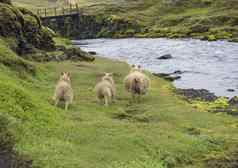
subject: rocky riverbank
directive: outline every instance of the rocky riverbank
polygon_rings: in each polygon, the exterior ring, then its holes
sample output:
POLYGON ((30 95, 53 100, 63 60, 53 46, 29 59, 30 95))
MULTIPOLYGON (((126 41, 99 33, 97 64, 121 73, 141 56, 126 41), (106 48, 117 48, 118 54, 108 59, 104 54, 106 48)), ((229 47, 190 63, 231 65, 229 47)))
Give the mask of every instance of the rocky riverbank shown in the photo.
MULTIPOLYGON (((225 97, 221 97, 217 96, 213 93, 208 90, 204 89, 182 89, 176 88, 175 91, 175 93, 184 97, 189 103, 198 105, 199 103, 204 105, 208 107, 207 110, 211 112, 218 113, 225 113, 229 114, 233 116, 238 116, 238 97, 236 96, 235 96, 231 98, 225 97)), ((155 73, 154 75, 164 79, 168 81, 172 82, 181 78, 180 76, 177 76, 183 72, 179 71, 174 71, 176 72, 170 74, 160 73, 155 73)))

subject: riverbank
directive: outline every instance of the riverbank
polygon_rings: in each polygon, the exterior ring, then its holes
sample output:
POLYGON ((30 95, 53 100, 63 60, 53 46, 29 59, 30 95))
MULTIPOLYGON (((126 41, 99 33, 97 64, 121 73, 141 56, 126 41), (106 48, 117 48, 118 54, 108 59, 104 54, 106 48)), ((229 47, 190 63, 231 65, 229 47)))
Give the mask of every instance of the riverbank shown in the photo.
MULTIPOLYGON (((170 83, 160 78, 155 77, 149 73, 148 74, 152 80, 152 85, 148 95, 143 98, 140 104, 132 103, 129 96, 124 92, 123 79, 129 70, 129 66, 125 63, 98 57, 94 62, 77 62, 65 61, 61 62, 35 63, 36 71, 35 75, 28 73, 20 73, 2 64, 0 76, 1 113, 7 116, 10 121, 16 141, 15 150, 19 153, 29 157, 33 162, 33 167, 55 168, 62 167, 73 168, 77 167, 100 168, 110 167, 115 168, 128 166, 134 168, 157 166, 162 168, 173 167, 209 167, 206 162, 216 159, 221 160, 224 151, 228 152, 226 158, 233 158, 229 154, 230 149, 236 149, 238 136, 237 127, 237 119, 225 114, 214 114, 201 109, 196 110, 192 105, 183 100, 173 92, 174 88, 170 83), (54 87, 61 71, 67 71, 71 73, 73 86, 75 94, 75 101, 68 111, 52 106, 50 100, 54 91, 54 87), (97 80, 104 72, 113 72, 117 86, 118 94, 116 103, 107 108, 99 105, 95 98, 94 87, 97 80)), ((56 45, 66 45, 65 41, 58 39, 56 45)), ((6 47, 3 54, 10 50, 6 47)))

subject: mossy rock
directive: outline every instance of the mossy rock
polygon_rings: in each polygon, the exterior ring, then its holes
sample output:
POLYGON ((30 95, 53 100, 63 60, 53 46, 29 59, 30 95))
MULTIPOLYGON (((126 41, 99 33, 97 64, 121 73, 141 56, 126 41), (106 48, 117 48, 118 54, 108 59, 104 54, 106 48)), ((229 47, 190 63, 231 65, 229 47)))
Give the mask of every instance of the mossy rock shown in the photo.
POLYGON ((22 26, 22 19, 21 20, 18 18, 22 18, 22 16, 23 15, 17 15, 16 13, 17 9, 13 11, 11 7, 8 5, 4 4, 0 4, 0 35, 3 36, 16 36, 20 34, 21 34, 22 26))
POLYGON ((208 32, 209 31, 209 27, 205 25, 199 24, 197 24, 191 27, 191 31, 194 33, 201 33, 208 32))
POLYGON ((25 60, 20 57, 19 57, 11 50, 10 49, 7 45, 3 40, 0 40, 0 63, 1 63, 6 66, 17 72, 22 73, 27 72, 33 74, 37 73, 36 72, 36 69, 34 65, 31 63, 25 60))
POLYGON ((1 3, 11 4, 11 0, 0 0, 0 4, 1 3))
POLYGON ((205 35, 207 36, 203 36, 202 40, 212 41, 216 41, 217 39, 215 35, 205 35))
POLYGON ((233 38, 228 41, 230 42, 237 42, 238 44, 238 38, 233 38))
POLYGON ((35 51, 34 50, 34 48, 45 50, 53 50, 55 49, 55 45, 53 39, 52 40, 52 35, 46 28, 42 26, 39 17, 34 14, 30 11, 26 9, 22 8, 18 8, 7 4, 0 3, 0 35, 7 38, 11 37, 16 39, 16 44, 18 44, 16 51, 19 54, 24 54, 35 51))
POLYGON ((96 58, 86 52, 83 51, 79 48, 68 48, 70 49, 66 49, 65 54, 68 57, 66 58, 70 60, 87 61, 94 61, 95 59, 96 58))

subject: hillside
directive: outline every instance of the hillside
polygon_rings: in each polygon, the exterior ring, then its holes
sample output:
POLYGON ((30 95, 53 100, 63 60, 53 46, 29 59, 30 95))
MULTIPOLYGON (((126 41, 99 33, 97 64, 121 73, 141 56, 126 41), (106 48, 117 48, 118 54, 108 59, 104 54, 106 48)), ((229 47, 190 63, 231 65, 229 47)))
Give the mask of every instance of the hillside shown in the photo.
MULTIPOLYGON (((237 14, 238 4, 236 0, 215 0, 217 1, 209 0, 172 0, 168 1, 160 0, 122 0, 118 1, 112 0, 99 1, 85 0, 79 0, 79 5, 83 8, 85 12, 94 15, 102 14, 107 15, 111 15, 137 21, 141 27, 140 33, 136 33, 135 36, 140 37, 167 37, 171 38, 188 37, 193 37, 206 40, 227 39, 236 41, 238 36, 238 19, 237 14)), ((29 2, 26 0, 15 0, 16 4, 27 5, 32 4, 31 7, 34 8, 39 5, 33 5, 33 1, 29 2)), ((52 4, 41 3, 41 6, 45 7, 52 4)), ((60 6, 63 4, 60 0, 55 6, 60 6)), ((37 1, 36 4, 40 4, 41 1, 37 1)))

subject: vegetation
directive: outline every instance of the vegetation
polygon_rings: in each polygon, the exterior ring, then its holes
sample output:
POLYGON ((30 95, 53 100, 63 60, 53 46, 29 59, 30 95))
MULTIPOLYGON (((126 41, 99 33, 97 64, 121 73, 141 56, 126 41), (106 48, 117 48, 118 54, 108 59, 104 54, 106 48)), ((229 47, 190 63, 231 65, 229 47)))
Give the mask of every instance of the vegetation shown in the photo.
MULTIPOLYGON (((6 116, 11 123, 11 129, 16 141, 15 150, 20 154, 30 157, 33 161, 33 167, 56 168, 61 167, 70 168, 80 167, 137 168, 144 167, 148 168, 185 167, 206 167, 208 161, 215 160, 209 164, 214 164, 215 161, 219 162, 223 159, 222 154, 227 150, 226 158, 233 158, 228 151, 236 148, 238 138, 237 129, 237 119, 225 114, 216 114, 210 113, 203 109, 197 110, 174 94, 171 84, 159 78, 149 75, 152 79, 152 87, 148 95, 143 98, 140 104, 130 101, 130 96, 125 93, 122 82, 129 69, 126 63, 98 58, 93 62, 89 63, 83 62, 67 62, 31 63, 36 69, 35 76, 30 73, 19 74, 17 70, 2 64, 0 74, 0 110, 2 115, 6 116), (51 99, 57 79, 61 71, 70 71, 72 78, 72 83, 75 93, 75 101, 68 111, 64 111, 62 107, 53 107, 51 99), (116 103, 107 108, 98 104, 95 97, 94 88, 96 81, 104 72, 113 72, 117 84, 118 96, 116 103)), ((10 60, 21 59, 10 50, 6 44, 1 42, 0 57, 6 56, 10 60)), ((57 44, 65 45, 69 41, 56 38, 57 44)))
MULTIPOLYGON (((238 132, 237 118, 231 116, 224 113, 211 113, 209 109, 228 106, 226 100, 220 99, 213 103, 205 104, 200 102, 189 104, 173 92, 174 88, 170 83, 147 72, 152 80, 152 84, 148 95, 144 96, 140 103, 133 102, 128 94, 124 92, 123 78, 129 71, 129 67, 126 63, 97 57, 94 62, 69 61, 39 63, 25 60, 23 56, 15 53, 19 40, 14 31, 7 34, 1 34, 0 48, 0 152, 4 152, 0 159, 4 159, 8 150, 15 165, 10 167, 24 168, 33 166, 35 168, 73 168, 77 167, 98 168, 166 168, 181 167, 185 168, 224 167, 237 167, 237 154, 238 132), (52 98, 55 85, 62 70, 70 72, 75 96, 75 101, 68 111, 64 111, 62 107, 53 106, 52 98), (108 107, 101 106, 95 99, 94 86, 104 72, 113 72, 116 83, 118 96, 116 103, 108 107)), ((39 48, 36 42, 49 39, 56 49, 67 50, 71 53, 83 54, 81 50, 71 50, 70 40, 58 38, 52 39, 52 35, 42 27, 37 16, 27 10, 0 3, 0 12, 4 13, 9 19, 0 18, 6 25, 0 23, 1 32, 7 33, 8 28, 21 31, 22 38, 32 45, 37 52, 46 52, 51 55, 59 54, 57 50, 49 51, 46 47, 39 48), (23 30, 22 26, 30 26, 31 28, 23 30), (28 23, 28 25, 21 24, 21 20, 28 23), (31 33, 35 29, 39 33, 31 33), (29 40, 32 35, 33 42, 29 40)), ((127 1, 135 5, 134 15, 138 9, 138 2, 145 3, 142 1, 127 1)), ((123 13, 117 12, 120 17, 114 16, 109 20, 119 20, 123 13)), ((148 8, 151 1, 141 6, 142 10, 148 8)), ((151 23, 147 20, 141 20, 140 24, 151 23)), ((206 30, 197 25, 196 30, 206 30)), ((163 28, 161 32, 166 32, 168 28, 163 28)), ((128 30, 128 33, 133 33, 133 30, 128 30)), ((211 2, 203 0, 205 4, 211 2)))
MULTIPOLYGON (((144 37, 165 37, 174 38, 193 37, 211 41, 219 39, 227 39, 233 41, 237 41, 238 36, 237 32, 238 28, 238 21, 237 14, 238 4, 236 0, 215 0, 217 1, 209 0, 167 0, 169 1, 161 0, 127 0, 123 1, 107 0, 102 1, 98 0, 78 0, 79 5, 82 7, 84 12, 90 15, 98 15, 102 14, 109 17, 118 18, 122 20, 130 20, 137 21, 140 26, 141 30, 140 32, 131 30, 131 27, 128 28, 129 36, 144 37)), ((35 4, 47 1, 39 1, 15 0, 16 3, 24 6, 26 4, 32 4, 32 8, 35 8, 35 4)), ((60 6, 63 4, 63 0, 59 1, 55 5, 60 6)), ((121 37, 119 30, 118 33, 113 35, 115 37, 121 37)), ((51 4, 42 3, 42 6, 46 7, 51 4)), ((127 36, 123 32, 122 37, 127 36)), ((108 32, 101 32, 107 34, 108 36, 108 32)))

